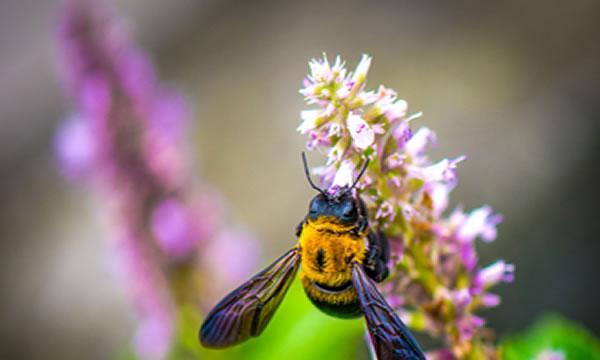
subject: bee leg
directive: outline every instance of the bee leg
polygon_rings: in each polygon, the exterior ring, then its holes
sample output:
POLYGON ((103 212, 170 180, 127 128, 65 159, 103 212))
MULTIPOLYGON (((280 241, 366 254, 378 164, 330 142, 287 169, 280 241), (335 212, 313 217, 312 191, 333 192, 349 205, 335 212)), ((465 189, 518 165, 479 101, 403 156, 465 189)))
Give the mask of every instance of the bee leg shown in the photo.
POLYGON ((302 231, 303 227, 306 222, 306 218, 304 218, 297 226, 295 232, 295 236, 298 237, 299 237, 302 231))
POLYGON ((370 231, 367 237, 369 246, 369 248, 363 263, 367 275, 377 282, 381 282, 387 278, 389 271, 387 267, 387 263, 389 259, 389 247, 387 239, 384 234, 380 232, 376 234, 375 232, 370 231))
POLYGON ((359 218, 357 226, 352 229, 353 234, 358 237, 364 232, 368 225, 368 221, 366 218, 362 217, 360 218, 359 218))

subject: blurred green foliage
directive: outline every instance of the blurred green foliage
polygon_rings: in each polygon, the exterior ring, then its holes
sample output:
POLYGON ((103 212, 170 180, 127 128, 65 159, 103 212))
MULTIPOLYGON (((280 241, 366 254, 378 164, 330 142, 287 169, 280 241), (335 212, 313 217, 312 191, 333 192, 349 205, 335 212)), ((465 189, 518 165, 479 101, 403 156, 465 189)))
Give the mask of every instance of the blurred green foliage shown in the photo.
POLYGON ((526 332, 508 337, 502 342, 502 358, 505 360, 535 359, 544 350, 560 351, 565 355, 565 359, 570 360, 589 360, 600 359, 600 341, 591 334, 585 329, 580 326, 557 315, 547 315, 537 322, 526 332))
POLYGON ((291 287, 282 304, 271 322, 260 336, 241 345, 229 349, 219 350, 208 350, 201 347, 198 341, 198 330, 203 318, 196 309, 188 308, 181 309, 179 334, 170 356, 171 360, 204 359, 250 359, 272 359, 301 360, 321 358, 330 360, 367 359, 368 355, 363 336, 364 332, 363 319, 350 320, 338 319, 324 314, 312 305, 304 293, 299 281, 295 281, 291 287))
MULTIPOLYGON (((177 338, 169 358, 171 360, 213 359, 218 360, 242 359, 255 360, 273 359, 300 360, 323 358, 328 360, 369 359, 364 337, 363 319, 349 320, 338 319, 324 314, 314 307, 306 297, 299 282, 295 280, 274 318, 261 336, 236 347, 219 350, 209 350, 201 347, 197 338, 197 333, 203 317, 195 308, 182 308, 180 312, 180 326, 177 338)), ((546 315, 525 332, 506 337, 501 343, 502 360, 533 360, 545 350, 558 351, 562 352, 567 360, 600 360, 600 341, 581 326, 558 315, 546 315)), ((137 360, 132 351, 117 357, 121 360, 137 360)))

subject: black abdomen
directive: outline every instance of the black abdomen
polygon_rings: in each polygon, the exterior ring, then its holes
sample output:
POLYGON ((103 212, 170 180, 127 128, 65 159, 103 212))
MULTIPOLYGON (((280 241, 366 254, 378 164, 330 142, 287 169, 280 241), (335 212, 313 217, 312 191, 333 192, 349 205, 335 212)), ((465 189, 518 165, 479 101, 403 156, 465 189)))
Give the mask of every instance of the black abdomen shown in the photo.
POLYGON ((325 313, 329 315, 341 318, 349 318, 360 317, 362 314, 356 291, 351 282, 346 283, 339 286, 333 287, 317 283, 309 279, 305 276, 301 276, 302 284, 307 296, 315 306, 325 313))
POLYGON ((337 304, 325 302, 317 300, 312 297, 307 293, 308 297, 315 306, 328 315, 340 318, 356 318, 362 316, 362 312, 359 305, 358 301, 345 304, 337 304))

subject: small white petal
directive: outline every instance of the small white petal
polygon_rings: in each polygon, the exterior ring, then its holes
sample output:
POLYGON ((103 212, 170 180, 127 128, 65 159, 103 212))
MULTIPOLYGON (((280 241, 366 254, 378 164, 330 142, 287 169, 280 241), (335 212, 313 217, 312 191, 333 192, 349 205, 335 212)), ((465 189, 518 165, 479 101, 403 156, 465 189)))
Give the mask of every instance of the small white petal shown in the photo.
POLYGON ((425 181, 429 181, 440 182, 438 181, 452 182, 456 180, 456 164, 457 164, 467 158, 465 156, 461 156, 451 160, 445 159, 437 163, 427 167, 420 170, 421 174, 425 181))
POLYGON ((402 118, 407 114, 408 105, 405 100, 400 99, 393 103, 383 107, 383 112, 390 121, 394 121, 398 119, 402 118))
POLYGON ((512 282, 514 278, 514 265, 506 263, 502 260, 500 260, 480 270, 476 278, 476 282, 480 284, 486 289, 500 282, 512 282))
POLYGON ((371 145, 374 141, 375 135, 373 129, 369 126, 367 122, 362 119, 358 114, 350 113, 347 119, 347 126, 350 133, 353 139, 353 142, 355 146, 361 149, 365 149, 371 145))
POLYGON ((329 152, 328 155, 327 165, 330 165, 339 160, 340 160, 347 149, 348 145, 348 142, 343 138, 341 138, 329 152))
POLYGON ((423 116, 423 112, 418 112, 410 115, 406 120, 408 122, 413 121, 411 120, 417 119, 423 116))
POLYGON ((435 133, 426 127, 422 127, 406 142, 405 147, 405 151, 411 155, 418 156, 422 154, 425 150, 428 145, 435 145, 437 141, 435 133))
POLYGON ((350 161, 346 160, 341 163, 339 168, 336 173, 335 177, 332 184, 333 187, 342 187, 351 185, 353 181, 353 174, 354 166, 350 161))
POLYGON ((350 93, 350 89, 346 84, 342 84, 342 85, 336 92, 336 97, 340 99, 343 99, 347 97, 350 93))
POLYGON ((429 189, 429 193, 432 201, 432 211, 435 217, 439 217, 446 208, 447 208, 449 200, 450 187, 446 184, 440 183, 432 183, 429 189))
POLYGON ((365 80, 370 67, 372 58, 369 56, 365 54, 364 53, 354 73, 352 79, 354 83, 359 85, 362 84, 365 80))
POLYGON ((340 136, 341 134, 341 127, 338 123, 334 122, 333 121, 330 125, 329 129, 328 134, 329 137, 336 136, 340 136))
POLYGON ((300 115, 302 122, 297 129, 300 133, 304 134, 316 128, 319 124, 319 122, 322 118, 322 110, 303 110, 300 115))
POLYGON ((496 237, 496 225, 501 221, 501 217, 498 215, 494 215, 492 209, 488 206, 483 206, 483 207, 473 210, 469 215, 464 223, 460 228, 457 234, 458 239, 464 242, 474 241, 475 237, 480 236, 483 241, 493 241, 496 237))

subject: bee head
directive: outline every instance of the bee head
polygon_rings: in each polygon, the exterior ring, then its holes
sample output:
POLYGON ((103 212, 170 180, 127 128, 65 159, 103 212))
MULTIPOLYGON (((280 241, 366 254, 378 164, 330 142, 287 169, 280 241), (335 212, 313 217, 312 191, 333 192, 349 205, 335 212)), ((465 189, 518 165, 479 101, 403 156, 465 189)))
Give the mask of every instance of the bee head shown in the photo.
POLYGON ((339 188, 334 192, 328 193, 314 184, 310 176, 307 164, 305 153, 303 151, 302 155, 305 173, 308 181, 312 188, 320 192, 310 201, 308 217, 314 220, 322 216, 329 216, 335 218, 343 224, 354 224, 358 219, 361 206, 361 201, 358 196, 354 196, 352 191, 366 170, 368 164, 368 160, 351 186, 347 186, 339 188))

